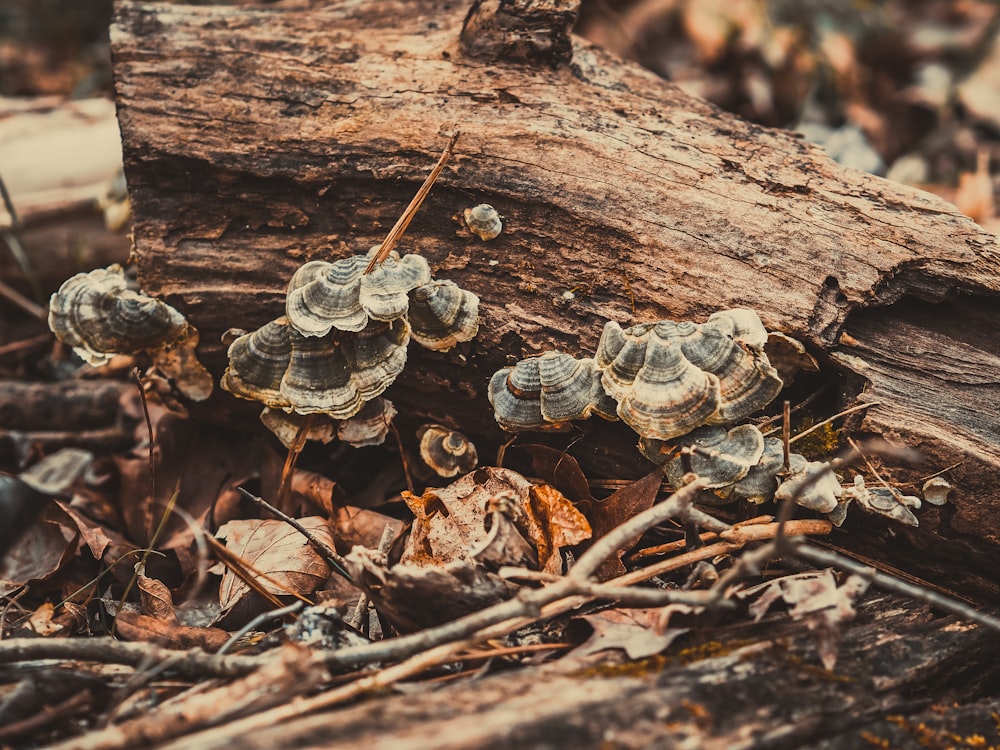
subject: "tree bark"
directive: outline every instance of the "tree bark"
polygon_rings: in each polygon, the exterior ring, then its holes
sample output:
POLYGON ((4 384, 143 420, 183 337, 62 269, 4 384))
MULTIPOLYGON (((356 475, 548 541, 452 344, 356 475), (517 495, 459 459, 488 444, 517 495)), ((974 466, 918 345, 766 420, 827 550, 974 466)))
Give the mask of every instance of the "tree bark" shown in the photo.
MULTIPOLYGON (((117 96, 142 286, 180 308, 202 333, 201 355, 216 376, 226 365, 220 334, 230 327, 253 328, 282 313, 286 281, 302 262, 363 252, 383 238, 456 128, 463 130, 455 153, 400 247, 426 255, 438 277, 451 279, 481 296, 481 328, 475 342, 443 355, 411 348, 408 369, 389 392, 405 426, 427 420, 452 423, 480 442, 482 456, 502 439, 485 396, 485 383, 496 368, 551 347, 590 355, 608 318, 627 324, 665 317, 701 321, 720 308, 750 306, 769 327, 800 339, 817 355, 839 398, 830 409, 878 400, 852 427, 856 434, 874 433, 917 448, 928 458, 919 469, 890 473, 904 483, 951 466, 952 505, 922 510, 920 529, 891 530, 867 516, 855 523, 851 544, 913 566, 914 572, 982 594, 997 594, 994 569, 1000 555, 1000 410, 1000 247, 996 238, 934 196, 840 166, 795 135, 742 121, 566 33, 566 2, 522 2, 534 13, 551 12, 549 31, 512 39, 511 2, 479 2, 474 9, 442 0, 381 0, 314 7, 195 7, 122 1, 112 31, 117 96), (502 235, 485 243, 464 228, 462 210, 483 201, 495 205, 505 221, 502 235), (475 37, 486 34, 504 35, 479 45, 475 37)), ((584 465, 615 479, 643 472, 629 430, 600 423, 573 450, 584 465)))
POLYGON ((997 741, 996 712, 1000 704, 987 686, 996 676, 997 639, 979 628, 932 616, 922 605, 876 594, 859 607, 858 621, 846 632, 834 671, 821 668, 811 635, 784 615, 770 617, 758 624, 716 628, 706 636, 690 634, 662 655, 626 665, 604 652, 601 663, 573 662, 565 657, 545 666, 524 667, 480 679, 464 679, 440 689, 386 696, 235 736, 224 726, 180 739, 165 748, 199 747, 208 750, 231 747, 234 741, 247 748, 352 748, 368 746, 440 749, 533 747, 616 748, 764 748, 961 747, 961 740, 979 735, 989 744, 997 741))

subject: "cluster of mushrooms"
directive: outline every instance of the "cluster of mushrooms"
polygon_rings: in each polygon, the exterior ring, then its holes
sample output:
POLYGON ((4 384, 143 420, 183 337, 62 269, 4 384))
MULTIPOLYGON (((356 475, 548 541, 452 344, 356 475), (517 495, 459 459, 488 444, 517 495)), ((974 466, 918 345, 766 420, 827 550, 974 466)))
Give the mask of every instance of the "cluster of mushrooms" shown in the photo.
MULTIPOLYGON (((792 497, 799 505, 828 515, 839 526, 852 499, 879 514, 900 516, 899 508, 912 517, 900 502, 884 503, 873 490, 854 487, 843 489, 827 465, 792 452, 786 472, 782 440, 764 436, 754 424, 736 424, 769 404, 783 388, 784 380, 765 352, 770 337, 756 313, 748 308, 717 311, 703 324, 665 320, 623 328, 614 321, 606 323, 594 358, 577 358, 554 350, 496 371, 489 384, 489 396, 497 423, 508 432, 567 429, 571 422, 595 415, 608 420, 621 419, 640 435, 639 448, 645 457, 662 467, 669 482, 678 489, 691 472, 706 481, 710 498, 720 503, 743 499, 757 504, 792 497)), ((771 333, 771 340, 786 348, 791 339, 771 333)))
POLYGON ((335 436, 355 446, 382 443, 395 409, 381 395, 404 370, 410 338, 430 350, 445 351, 473 338, 478 331, 478 297, 450 281, 432 279, 428 263, 421 255, 390 252, 381 260, 378 245, 367 253, 330 262, 313 259, 296 270, 287 287, 285 314, 251 332, 238 335, 228 348, 229 365, 220 381, 223 388, 236 396, 265 404, 262 420, 288 445, 302 426, 303 417, 310 418, 307 437, 327 441, 335 436))
POLYGON ((65 281, 50 299, 48 324, 58 340, 72 347, 74 352, 90 365, 97 366, 104 365, 117 355, 149 354, 155 367, 174 382, 179 391, 192 400, 204 400, 212 393, 213 385, 211 375, 197 359, 195 352, 199 339, 198 331, 173 306, 137 291, 128 281, 121 266, 114 264, 108 267, 77 274, 65 281))

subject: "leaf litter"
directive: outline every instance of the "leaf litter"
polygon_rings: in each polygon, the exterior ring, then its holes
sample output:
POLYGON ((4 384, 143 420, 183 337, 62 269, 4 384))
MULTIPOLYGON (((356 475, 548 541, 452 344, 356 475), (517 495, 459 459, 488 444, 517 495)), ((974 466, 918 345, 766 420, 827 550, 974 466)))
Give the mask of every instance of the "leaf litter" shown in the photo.
MULTIPOLYGON (((662 473, 656 471, 601 500, 570 451, 537 444, 514 445, 508 453, 525 471, 484 466, 443 488, 397 494, 374 489, 371 502, 343 487, 342 477, 295 469, 290 476, 296 519, 349 561, 354 586, 335 574, 295 529, 249 508, 236 488, 254 481, 262 497, 275 498, 281 479, 281 458, 266 444, 194 422, 162 378, 147 377, 145 405, 131 392, 121 406, 121 418, 134 426, 136 442, 130 451, 108 451, 68 495, 44 491, 36 515, 0 566, 4 635, 34 635, 35 643, 59 645, 62 637, 101 632, 89 609, 105 611, 120 638, 102 653, 89 650, 81 637, 74 676, 107 686, 98 666, 105 661, 129 664, 133 678, 160 669, 191 681, 215 675, 231 681, 210 693, 178 686, 173 700, 191 719, 179 730, 162 707, 143 717, 156 691, 133 687, 134 713, 115 727, 128 740, 160 741, 258 708, 257 727, 278 719, 268 711, 312 689, 323 688, 301 711, 344 702, 377 687, 417 678, 494 640, 505 639, 503 662, 539 637, 559 646, 581 606, 600 608, 575 618, 593 631, 565 660, 620 650, 633 660, 668 650, 686 628, 663 628, 675 616, 742 617, 761 617, 781 603, 814 631, 821 663, 833 670, 839 643, 868 584, 893 589, 892 579, 864 567, 846 576, 824 570, 777 576, 756 587, 741 588, 742 581, 757 578, 761 564, 785 556, 819 561, 823 551, 780 535, 825 532, 790 520, 740 527, 661 492, 662 473), (206 577, 200 571, 220 555, 203 537, 219 536, 234 558, 206 577), (386 664, 375 673, 334 688, 329 676, 386 664), (698 591, 689 572, 699 563, 710 565, 717 578, 698 591), (316 604, 268 621, 297 596, 316 604), (230 662, 215 653, 238 635, 230 662), (647 527, 633 522, 670 506, 647 527), (589 574, 573 576, 575 563, 586 563, 589 574), (143 423, 146 409, 153 428, 151 442, 143 423), (351 608, 366 616, 348 625, 351 608), (309 643, 310 647, 281 646, 287 640, 309 643)), ((996 43, 981 44, 991 21, 974 2, 956 10, 930 43, 934 2, 898 19, 910 59, 925 64, 944 49, 985 49, 983 57, 957 89, 965 113, 947 114, 934 90, 934 70, 916 70, 903 94, 913 106, 932 112, 946 138, 931 138, 895 121, 905 107, 879 109, 880 77, 865 54, 879 34, 864 34, 849 12, 811 48, 765 32, 771 21, 783 32, 795 24, 762 16, 762 7, 660 3, 661 11, 681 20, 674 28, 700 61, 675 78, 756 110, 760 121, 793 110, 813 115, 823 99, 790 101, 789 94, 809 87, 777 88, 781 75, 828 66, 837 94, 830 99, 844 126, 802 122, 803 129, 844 162, 882 163, 893 179, 912 180, 949 197, 967 214, 989 226, 996 223, 989 160, 974 129, 997 118, 989 83, 997 78, 996 43), (726 68, 742 59, 738 76, 726 68)), ((866 487, 860 476, 852 491, 875 512, 910 524, 914 499, 891 488, 866 487)), ((945 600, 940 606, 995 628, 996 622, 945 600)), ((623 16, 633 42, 661 27, 633 28, 637 14, 623 16)), ((108 703, 91 694, 82 710, 108 711, 108 703)), ((11 696, 0 702, 0 716, 10 716, 11 696)), ((839 570, 852 570, 848 560, 834 558, 839 570)), ((2 485, 0 500, 15 496, 2 485)))

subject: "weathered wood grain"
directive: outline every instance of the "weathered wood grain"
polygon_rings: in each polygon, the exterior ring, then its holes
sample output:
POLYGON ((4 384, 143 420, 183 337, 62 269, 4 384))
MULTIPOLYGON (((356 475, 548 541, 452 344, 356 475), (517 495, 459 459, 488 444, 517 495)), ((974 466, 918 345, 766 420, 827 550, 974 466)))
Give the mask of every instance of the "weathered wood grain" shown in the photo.
MULTIPOLYGON (((840 166, 793 134, 745 123, 577 39, 571 39, 572 60, 562 66, 516 58, 485 63, 464 53, 459 38, 467 6, 442 0, 345 2, 308 8, 195 7, 125 1, 120 4, 112 35, 117 96, 142 286, 182 309, 202 332, 202 354, 217 375, 225 365, 219 334, 233 326, 251 328, 281 313, 285 281, 302 261, 361 252, 382 239, 456 127, 463 131, 455 155, 401 245, 426 255, 435 271, 481 296, 482 327, 476 341, 444 356, 412 349, 406 374, 390 391, 405 425, 427 418, 456 424, 489 449, 501 439, 483 391, 490 373, 510 360, 554 346, 576 354, 592 351, 605 320, 634 323, 664 317, 700 319, 723 307, 753 306, 769 326, 805 340, 839 388, 839 406, 875 399, 881 401, 854 430, 885 435, 920 448, 929 458, 921 469, 893 475, 906 482, 960 462, 948 475, 956 486, 953 506, 930 512, 919 542, 928 549, 947 537, 989 568, 1000 553, 1000 422, 997 353, 1000 348, 1000 248, 996 238, 936 197, 840 166), (495 205, 505 220, 505 233, 485 244, 463 228, 461 210, 482 201, 495 205), (921 309, 935 326, 911 319, 921 309)), ((584 464, 623 476, 639 471, 627 431, 601 424, 574 450, 584 464)), ((996 590, 988 577, 975 577, 981 590, 996 590)))

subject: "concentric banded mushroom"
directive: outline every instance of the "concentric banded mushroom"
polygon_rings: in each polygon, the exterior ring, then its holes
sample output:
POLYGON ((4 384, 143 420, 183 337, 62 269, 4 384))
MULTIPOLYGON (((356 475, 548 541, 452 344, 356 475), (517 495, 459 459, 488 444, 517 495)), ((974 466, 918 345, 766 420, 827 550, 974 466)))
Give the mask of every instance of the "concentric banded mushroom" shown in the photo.
POLYGON ((414 340, 423 347, 437 351, 448 351, 460 342, 470 341, 479 331, 479 297, 448 280, 435 280, 414 288, 409 294, 408 320, 411 326, 411 333, 414 340))
POLYGON ((304 336, 324 336, 333 328, 344 331, 361 331, 366 325, 369 318, 360 301, 360 279, 367 261, 365 256, 356 255, 333 262, 317 261, 307 262, 296 271, 289 283, 286 298, 286 313, 293 326, 304 336))
POLYGON ((465 221, 471 232, 484 241, 492 240, 501 233, 503 225, 497 211, 490 204, 480 204, 472 208, 468 208, 464 210, 465 221))
POLYGON ((155 366, 173 381, 179 391, 193 400, 205 400, 213 389, 212 377, 198 360, 195 352, 199 339, 197 330, 189 324, 181 313, 166 303, 128 288, 122 267, 115 264, 106 268, 76 275, 67 280, 51 298, 48 320, 50 328, 59 340, 71 346, 78 355, 93 366, 104 365, 115 355, 149 353, 155 366))
POLYGON ((551 351, 521 361, 512 367, 503 368, 492 376, 489 388, 489 396, 498 424, 507 431, 558 430, 567 428, 571 421, 587 419, 594 414, 610 419, 615 418, 609 400, 599 382, 599 376, 592 359, 576 359, 562 352, 551 351))
POLYGON ((117 354, 135 354, 181 340, 188 335, 188 325, 183 315, 169 305, 128 288, 121 265, 115 265, 75 275, 63 283, 58 291, 51 296, 48 321, 50 328, 59 340, 71 346, 78 355, 90 364, 97 366, 104 364, 117 354))
POLYGON ((758 462, 763 454, 765 445, 764 437, 755 426, 747 424, 736 426, 727 431, 724 427, 711 425, 698 428, 686 435, 667 444, 647 439, 640 440, 640 449, 647 458, 662 464, 668 480, 674 487, 680 487, 688 470, 707 482, 706 488, 711 489, 725 487, 743 479, 758 462), (679 453, 683 448, 693 449, 686 458, 679 453))
POLYGON ((439 476, 449 478, 472 471, 477 466, 478 460, 477 452, 473 443, 461 433, 436 424, 428 424, 420 427, 417 432, 420 443, 420 454, 423 461, 439 476))
MULTIPOLYGON (((430 269, 426 259, 419 255, 409 254, 401 257, 393 250, 384 261, 370 272, 362 275, 360 282, 360 303, 370 318, 380 321, 391 321, 406 315, 409 305, 409 292, 419 286, 429 283, 431 279, 430 269)), ((370 252, 368 258, 372 257, 379 248, 375 247, 370 252)))

